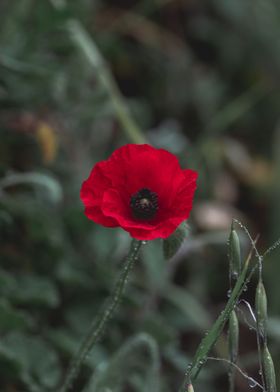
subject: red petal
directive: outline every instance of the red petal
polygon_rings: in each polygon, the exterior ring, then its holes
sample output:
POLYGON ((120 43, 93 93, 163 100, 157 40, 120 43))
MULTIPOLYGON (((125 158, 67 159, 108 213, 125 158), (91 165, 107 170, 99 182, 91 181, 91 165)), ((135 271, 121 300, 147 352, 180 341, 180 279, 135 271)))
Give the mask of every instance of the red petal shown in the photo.
POLYGON ((80 196, 85 206, 89 206, 94 205, 101 203, 104 191, 111 186, 110 180, 105 176, 104 166, 105 167, 104 161, 95 165, 91 171, 90 175, 89 175, 88 179, 83 182, 80 193, 80 196))
POLYGON ((191 170, 182 170, 176 157, 164 149, 156 149, 148 145, 139 145, 129 144, 116 150, 108 160, 98 163, 93 169, 88 179, 83 183, 81 191, 81 198, 86 208, 85 212, 88 217, 98 223, 111 227, 120 226, 131 234, 135 239, 148 240, 156 238, 166 238, 173 232, 182 221, 188 218, 192 205, 192 201, 196 185, 197 173, 191 170), (159 210, 155 218, 147 221, 134 219, 130 206, 130 199, 133 194, 143 188, 147 188, 157 193, 159 200, 159 210))
POLYGON ((157 193, 161 204, 163 208, 168 207, 175 193, 178 186, 184 179, 184 175, 177 158, 172 154, 165 150, 161 149, 156 149, 148 145, 139 145, 129 144, 116 150, 109 160, 107 170, 110 165, 110 178, 114 187, 121 189, 127 194, 131 195, 143 188, 147 188, 157 193))
POLYGON ((95 207, 86 207, 85 210, 85 215, 90 219, 97 223, 102 225, 106 227, 115 227, 119 226, 119 223, 115 220, 112 218, 105 216, 102 212, 99 205, 95 207))
POLYGON ((104 192, 110 185, 110 181, 105 177, 103 172, 104 162, 99 162, 101 163, 96 164, 92 170, 88 179, 83 182, 80 193, 81 200, 82 200, 85 206, 85 215, 97 223, 101 224, 107 227, 115 227, 119 224, 112 218, 106 217, 102 212, 100 207, 102 202, 104 192))

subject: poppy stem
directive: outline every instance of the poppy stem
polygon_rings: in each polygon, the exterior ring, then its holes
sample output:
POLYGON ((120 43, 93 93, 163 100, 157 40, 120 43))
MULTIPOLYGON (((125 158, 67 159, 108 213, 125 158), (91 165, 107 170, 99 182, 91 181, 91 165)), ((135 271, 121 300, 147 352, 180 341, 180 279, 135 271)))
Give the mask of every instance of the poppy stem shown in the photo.
POLYGON ((138 240, 133 239, 131 245, 129 253, 125 260, 124 266, 117 281, 114 289, 111 295, 105 303, 101 312, 94 320, 77 353, 74 357, 68 371, 63 385, 61 388, 60 392, 67 392, 71 390, 74 382, 85 360, 94 346, 100 338, 107 324, 112 317, 114 312, 119 304, 124 293, 129 274, 133 267, 135 262, 138 258, 140 249, 143 242, 138 240))

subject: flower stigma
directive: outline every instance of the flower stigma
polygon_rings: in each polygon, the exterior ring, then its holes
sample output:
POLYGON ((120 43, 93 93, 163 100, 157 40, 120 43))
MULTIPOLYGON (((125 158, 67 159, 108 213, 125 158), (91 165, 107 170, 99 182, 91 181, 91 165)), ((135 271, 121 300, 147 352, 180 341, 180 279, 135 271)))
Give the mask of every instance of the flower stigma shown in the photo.
POLYGON ((135 218, 144 220, 148 220, 153 218, 156 214, 158 209, 158 196, 156 192, 154 192, 147 188, 143 188, 131 196, 130 205, 133 214, 135 218))

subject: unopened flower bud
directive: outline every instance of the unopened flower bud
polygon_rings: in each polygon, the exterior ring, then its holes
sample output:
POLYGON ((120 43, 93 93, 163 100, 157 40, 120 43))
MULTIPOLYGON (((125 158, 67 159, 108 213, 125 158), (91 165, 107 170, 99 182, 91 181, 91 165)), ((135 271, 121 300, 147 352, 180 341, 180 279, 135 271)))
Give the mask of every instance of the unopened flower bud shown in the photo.
POLYGON ((267 392, 277 392, 276 385, 276 379, 274 366, 272 358, 268 349, 267 345, 265 344, 263 351, 263 361, 265 377, 266 389, 267 392))
POLYGON ((257 322, 258 329, 261 333, 264 338, 266 336, 266 332, 267 326, 266 328, 267 320, 267 299, 265 289, 262 281, 259 281, 256 291, 255 306, 256 310, 257 322))
POLYGON ((235 311, 233 310, 230 315, 229 320, 229 328, 228 337, 229 353, 231 362, 236 362, 237 357, 238 353, 239 337, 239 325, 237 316, 235 311))
POLYGON ((239 275, 241 271, 241 262, 240 245, 239 238, 237 233, 232 226, 229 238, 229 250, 230 268, 230 272, 232 277, 236 279, 239 275))

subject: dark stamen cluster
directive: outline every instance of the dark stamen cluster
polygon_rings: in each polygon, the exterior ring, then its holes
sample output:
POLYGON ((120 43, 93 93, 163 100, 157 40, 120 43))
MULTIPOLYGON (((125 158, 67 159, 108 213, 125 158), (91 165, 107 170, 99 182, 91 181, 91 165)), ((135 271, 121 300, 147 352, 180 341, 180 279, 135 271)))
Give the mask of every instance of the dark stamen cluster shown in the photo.
POLYGON ((158 209, 158 197, 157 193, 153 192, 147 188, 143 188, 136 193, 131 196, 130 204, 134 217, 140 219, 147 220, 152 219, 155 215, 158 209))

